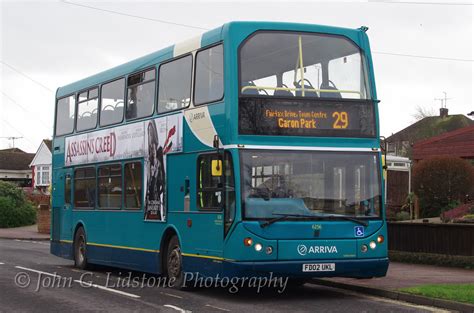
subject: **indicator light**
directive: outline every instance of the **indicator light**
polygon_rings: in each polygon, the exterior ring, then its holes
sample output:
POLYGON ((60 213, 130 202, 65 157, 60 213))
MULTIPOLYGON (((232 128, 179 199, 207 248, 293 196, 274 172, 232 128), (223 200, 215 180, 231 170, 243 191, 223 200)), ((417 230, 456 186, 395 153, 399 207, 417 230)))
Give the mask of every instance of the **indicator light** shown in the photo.
POLYGON ((384 242, 384 236, 380 235, 377 237, 377 242, 380 244, 384 242))
POLYGON ((251 246, 253 243, 252 239, 249 237, 245 238, 244 239, 244 245, 247 246, 251 246))

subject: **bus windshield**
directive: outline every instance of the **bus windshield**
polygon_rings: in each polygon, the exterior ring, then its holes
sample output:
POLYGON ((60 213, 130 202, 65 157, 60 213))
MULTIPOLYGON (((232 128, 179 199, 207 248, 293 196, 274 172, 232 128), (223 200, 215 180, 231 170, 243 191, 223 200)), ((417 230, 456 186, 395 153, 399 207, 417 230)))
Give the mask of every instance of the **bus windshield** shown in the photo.
POLYGON ((369 99, 367 78, 364 59, 359 48, 350 40, 340 36, 305 33, 264 31, 256 33, 244 42, 240 50, 240 95, 282 96, 293 97, 355 99, 369 99))
POLYGON ((242 200, 244 211, 244 217, 248 219, 260 219, 273 218, 281 214, 310 215, 317 217, 332 215, 363 217, 380 217, 381 211, 381 190, 379 172, 379 158, 377 153, 304 151, 295 151, 245 150, 241 152, 242 200))

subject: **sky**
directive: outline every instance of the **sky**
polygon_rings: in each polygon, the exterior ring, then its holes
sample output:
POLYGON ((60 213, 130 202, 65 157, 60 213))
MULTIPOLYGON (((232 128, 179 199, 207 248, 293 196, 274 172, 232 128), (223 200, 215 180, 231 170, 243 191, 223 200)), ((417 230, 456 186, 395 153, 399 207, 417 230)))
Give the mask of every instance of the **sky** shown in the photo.
POLYGON ((389 136, 414 122, 417 107, 439 114, 440 99, 447 93, 449 114, 466 114, 474 110, 473 72, 473 25, 474 3, 466 0, 332 1, 293 2, 287 1, 242 1, 238 2, 172 1, 83 1, 79 0, 55 1, 16 1, 0 0, 0 75, 0 149, 11 147, 13 142, 3 137, 23 137, 15 141, 15 146, 27 152, 36 152, 42 139, 51 138, 53 133, 54 95, 57 88, 181 41, 233 20, 256 20, 298 22, 354 28, 367 25, 372 50, 380 117, 381 135, 389 136))

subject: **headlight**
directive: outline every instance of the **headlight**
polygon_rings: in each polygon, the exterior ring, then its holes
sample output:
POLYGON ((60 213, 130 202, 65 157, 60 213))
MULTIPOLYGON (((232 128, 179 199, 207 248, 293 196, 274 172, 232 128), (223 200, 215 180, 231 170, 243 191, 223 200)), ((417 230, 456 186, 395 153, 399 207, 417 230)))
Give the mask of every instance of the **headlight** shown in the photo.
POLYGON ((376 248, 376 244, 375 241, 371 241, 369 244, 369 245, 372 250, 376 248))
POLYGON ((368 248, 367 245, 363 244, 361 247, 361 251, 364 253, 367 252, 368 248))
POLYGON ((262 249, 263 248, 261 244, 260 243, 256 243, 254 247, 257 252, 260 252, 262 249))

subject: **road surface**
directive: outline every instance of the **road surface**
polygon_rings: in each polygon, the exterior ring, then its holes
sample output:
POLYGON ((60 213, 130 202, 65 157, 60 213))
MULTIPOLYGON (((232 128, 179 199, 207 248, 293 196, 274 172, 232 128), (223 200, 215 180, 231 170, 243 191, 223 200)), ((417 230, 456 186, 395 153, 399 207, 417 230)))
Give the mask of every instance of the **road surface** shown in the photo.
POLYGON ((229 288, 212 288, 198 287, 183 291, 163 287, 158 276, 104 267, 96 268, 92 271, 84 271, 74 268, 72 261, 59 258, 49 253, 49 243, 44 241, 28 241, 0 239, 0 312, 93 312, 97 311, 112 312, 214 312, 218 313, 229 312, 263 313, 268 312, 422 312, 446 312, 439 309, 415 305, 312 284, 292 288, 288 287, 281 293, 282 288, 262 288, 258 293, 256 288, 238 288, 239 292, 231 293, 229 288))

